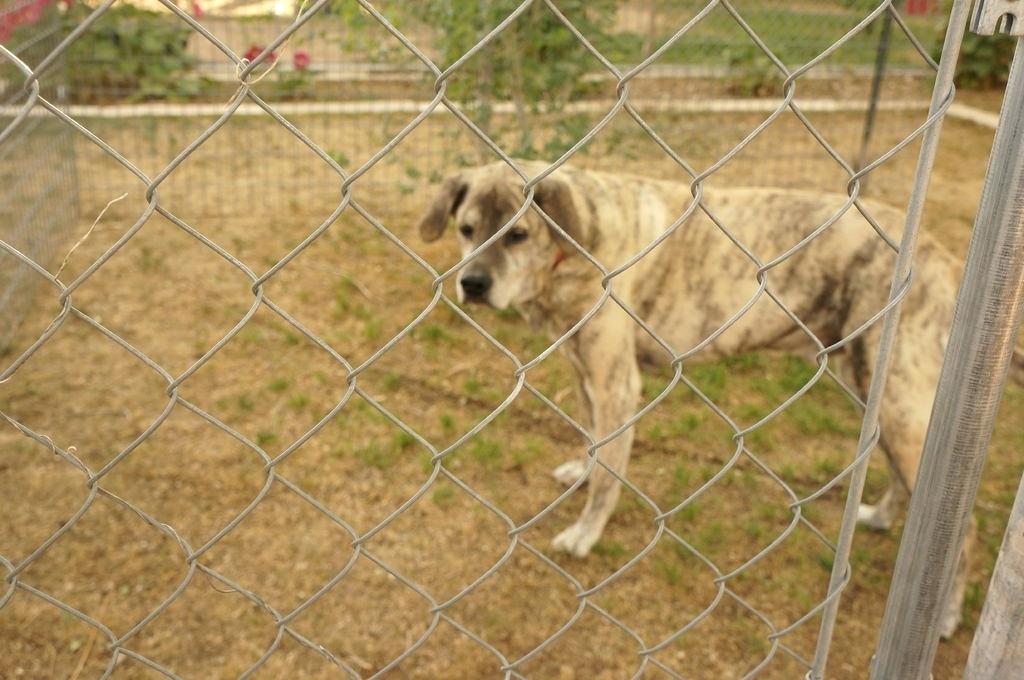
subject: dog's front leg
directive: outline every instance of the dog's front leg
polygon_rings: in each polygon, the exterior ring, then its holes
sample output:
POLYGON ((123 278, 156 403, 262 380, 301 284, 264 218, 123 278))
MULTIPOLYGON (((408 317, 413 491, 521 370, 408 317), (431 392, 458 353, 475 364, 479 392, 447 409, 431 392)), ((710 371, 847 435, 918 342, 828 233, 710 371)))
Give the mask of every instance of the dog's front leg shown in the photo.
POLYGON ((572 463, 579 466, 579 472, 587 475, 588 495, 584 509, 576 522, 556 536, 553 542, 555 548, 580 557, 586 556, 598 539, 615 507, 621 491, 621 485, 616 476, 625 474, 633 439, 633 427, 627 428, 606 442, 610 435, 618 430, 635 414, 641 390, 641 380, 634 347, 634 332, 628 323, 605 323, 593 324, 596 328, 582 330, 570 351, 582 384, 584 407, 589 411, 586 423, 593 438, 599 445, 593 453, 593 464, 589 457, 572 463))

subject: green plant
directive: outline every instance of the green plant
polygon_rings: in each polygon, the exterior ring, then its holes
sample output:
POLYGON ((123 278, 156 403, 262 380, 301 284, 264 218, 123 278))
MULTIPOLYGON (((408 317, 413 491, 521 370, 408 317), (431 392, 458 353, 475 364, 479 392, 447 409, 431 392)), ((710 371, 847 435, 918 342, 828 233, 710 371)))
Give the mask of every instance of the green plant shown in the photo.
POLYGON ((982 36, 969 32, 964 35, 961 50, 961 54, 955 78, 956 85, 965 89, 981 89, 1001 87, 1007 83, 1009 67, 1013 57, 1016 40, 1007 36, 982 36))
POLYGON ((781 92, 782 79, 779 70, 755 44, 728 47, 723 51, 730 75, 727 88, 731 94, 743 97, 763 97, 781 92))
MULTIPOLYGON (((129 100, 177 99, 198 95, 208 82, 194 74, 195 57, 187 52, 188 41, 193 32, 188 25, 171 15, 143 10, 127 5, 110 8, 98 23, 69 46, 67 54, 69 80, 77 85, 79 98, 94 100, 113 93, 126 95, 129 100)), ((69 28, 79 25, 93 9, 85 5, 76 3, 64 16, 69 28)))
MULTIPOLYGON (((496 101, 511 102, 514 112, 514 130, 518 137, 513 152, 524 157, 534 157, 542 150, 549 155, 560 153, 582 136, 593 122, 582 116, 566 116, 553 125, 553 134, 543 140, 534 139, 528 115, 534 113, 563 112, 567 104, 592 90, 596 84, 583 76, 600 66, 550 9, 542 3, 534 3, 457 70, 446 82, 446 95, 473 107, 475 121, 488 129, 496 101)), ((407 31, 427 26, 435 36, 443 65, 449 65, 467 53, 496 26, 512 14, 521 3, 517 0, 482 0, 471 2, 456 2, 452 0, 421 0, 414 3, 395 3, 390 19, 407 31)), ((353 3, 336 3, 332 10, 343 17, 348 25, 347 48, 385 58, 399 57, 402 52, 379 47, 386 42, 377 39, 378 22, 353 3)), ((615 20, 616 0, 560 0, 558 7, 580 32, 593 41, 606 35, 615 20)))

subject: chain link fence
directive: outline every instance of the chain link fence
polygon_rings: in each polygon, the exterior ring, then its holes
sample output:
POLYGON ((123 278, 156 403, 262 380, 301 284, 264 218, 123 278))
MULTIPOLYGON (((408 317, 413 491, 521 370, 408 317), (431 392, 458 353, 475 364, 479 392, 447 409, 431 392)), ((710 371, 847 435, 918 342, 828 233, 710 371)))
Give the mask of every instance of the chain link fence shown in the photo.
MULTIPOLYGON (((303 3, 292 22, 259 25, 273 35, 249 52, 188 9, 159 3, 222 88, 204 102, 150 108, 140 125, 96 109, 65 107, 61 58, 102 30, 115 10, 112 0, 85 9, 68 34, 31 52, 4 40, 5 117, 0 139, 5 168, 19 175, 3 209, 17 212, 0 241, 5 272, 46 286, 3 359, 4 493, 16 499, 5 519, 0 610, 11 649, 5 662, 13 675, 165 676, 318 677, 822 677, 843 590, 874 555, 851 548, 853 523, 877 429, 883 369, 865 394, 842 383, 831 355, 882 323, 879 353, 892 346, 896 310, 909 289, 909 269, 942 115, 950 104, 957 39, 948 41, 941 68, 916 35, 902 2, 836 3, 844 22, 824 48, 785 28, 798 49, 772 43, 765 4, 716 1, 638 9, 635 53, 612 55, 584 32, 588 9, 577 3, 529 0, 511 6, 454 59, 432 53, 431 33, 403 32, 398 9, 359 0, 350 8, 417 76, 386 87, 429 93, 388 108, 381 137, 354 126, 336 144, 336 117, 311 118, 281 95, 273 62, 295 61, 310 28, 334 8, 325 0, 303 3), (814 149, 826 171, 788 177, 779 185, 842 191, 834 216, 770 260, 761 260, 725 225, 715 222, 755 271, 757 292, 695 348, 670 348, 661 372, 644 378, 642 407, 612 432, 590 431, 558 349, 603 309, 617 309, 656 341, 643 313, 616 294, 615 281, 661 242, 661 237, 612 270, 594 259, 535 202, 539 182, 567 163, 681 179, 695 198, 667 229, 665 239, 700 213, 715 221, 705 189, 739 184, 761 160, 799 143, 814 149), (553 342, 526 332, 504 312, 464 308, 451 295, 458 274, 532 209, 601 272, 601 291, 587 315, 553 342), (877 281, 879 306, 851 335, 831 344, 817 337, 772 289, 774 268, 812 252, 818 237, 845 214, 859 214, 893 253, 892 280, 877 281), (592 115, 579 130, 557 125, 550 112, 525 111, 450 97, 520 22, 539 14, 588 58, 610 96, 582 102, 592 115), (848 114, 862 130, 864 110, 825 103, 812 76, 847 48, 874 56, 878 25, 892 21, 895 64, 938 73, 923 101, 879 108, 905 117, 905 127, 880 133, 868 162, 857 168, 857 141, 840 149, 821 128, 848 114), (687 37, 726 24, 780 86, 777 97, 760 98, 731 129, 717 112, 653 104, 641 94, 673 48, 690 45, 680 63, 715 62, 725 54, 687 37), (486 158, 506 163, 524 182, 523 204, 490 240, 456 263, 446 248, 414 241, 412 222, 446 174, 486 158), (615 477, 626 491, 606 536, 584 562, 554 553, 547 543, 582 505, 582 480, 562 491, 546 478, 552 462, 575 452, 615 477), (811 361, 749 353, 716 364, 690 361, 700 348, 733 329, 759 304, 789 318, 811 361), (905 230, 861 200, 861 187, 899 162, 918 169, 904 182, 883 181, 878 195, 911 207, 905 230), (640 432, 630 475, 611 468, 598 454, 626 430, 640 432), (526 129, 554 160, 533 174, 509 152, 526 129), (77 223, 74 174, 61 170, 69 161, 91 188, 77 223), (189 120, 172 135, 159 122, 188 111, 189 120), (49 157, 28 140, 33 133, 55 145, 49 157), (487 126, 503 114, 516 121, 510 132, 487 126), (270 190, 290 203, 274 207, 259 202, 270 190), (61 228, 38 221, 52 210, 61 228)), ((852 609, 835 677, 860 677, 871 650, 855 646, 873 625, 852 609)))

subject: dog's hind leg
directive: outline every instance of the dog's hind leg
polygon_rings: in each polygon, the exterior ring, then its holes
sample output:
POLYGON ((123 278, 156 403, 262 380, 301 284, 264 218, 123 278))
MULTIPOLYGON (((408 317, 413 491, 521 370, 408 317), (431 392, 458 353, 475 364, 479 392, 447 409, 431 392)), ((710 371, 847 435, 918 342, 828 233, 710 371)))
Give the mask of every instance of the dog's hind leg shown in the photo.
POLYGON ((907 495, 905 486, 898 480, 892 480, 878 503, 874 505, 861 503, 858 509, 857 521, 868 528, 880 531, 886 531, 892 528, 897 516, 904 505, 907 495))

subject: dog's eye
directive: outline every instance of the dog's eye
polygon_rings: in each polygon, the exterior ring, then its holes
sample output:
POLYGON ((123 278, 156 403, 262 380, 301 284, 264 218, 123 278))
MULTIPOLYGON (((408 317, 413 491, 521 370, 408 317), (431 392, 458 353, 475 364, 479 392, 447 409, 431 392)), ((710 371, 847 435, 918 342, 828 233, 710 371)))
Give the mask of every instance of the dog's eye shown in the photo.
POLYGON ((460 234, 467 239, 472 237, 473 233, 473 226, 465 224, 461 226, 460 225, 459 230, 460 234))
POLYGON ((509 244, 515 244, 520 243, 526 240, 528 236, 528 232, 524 229, 520 228, 514 228, 507 233, 506 238, 506 242, 509 244))

